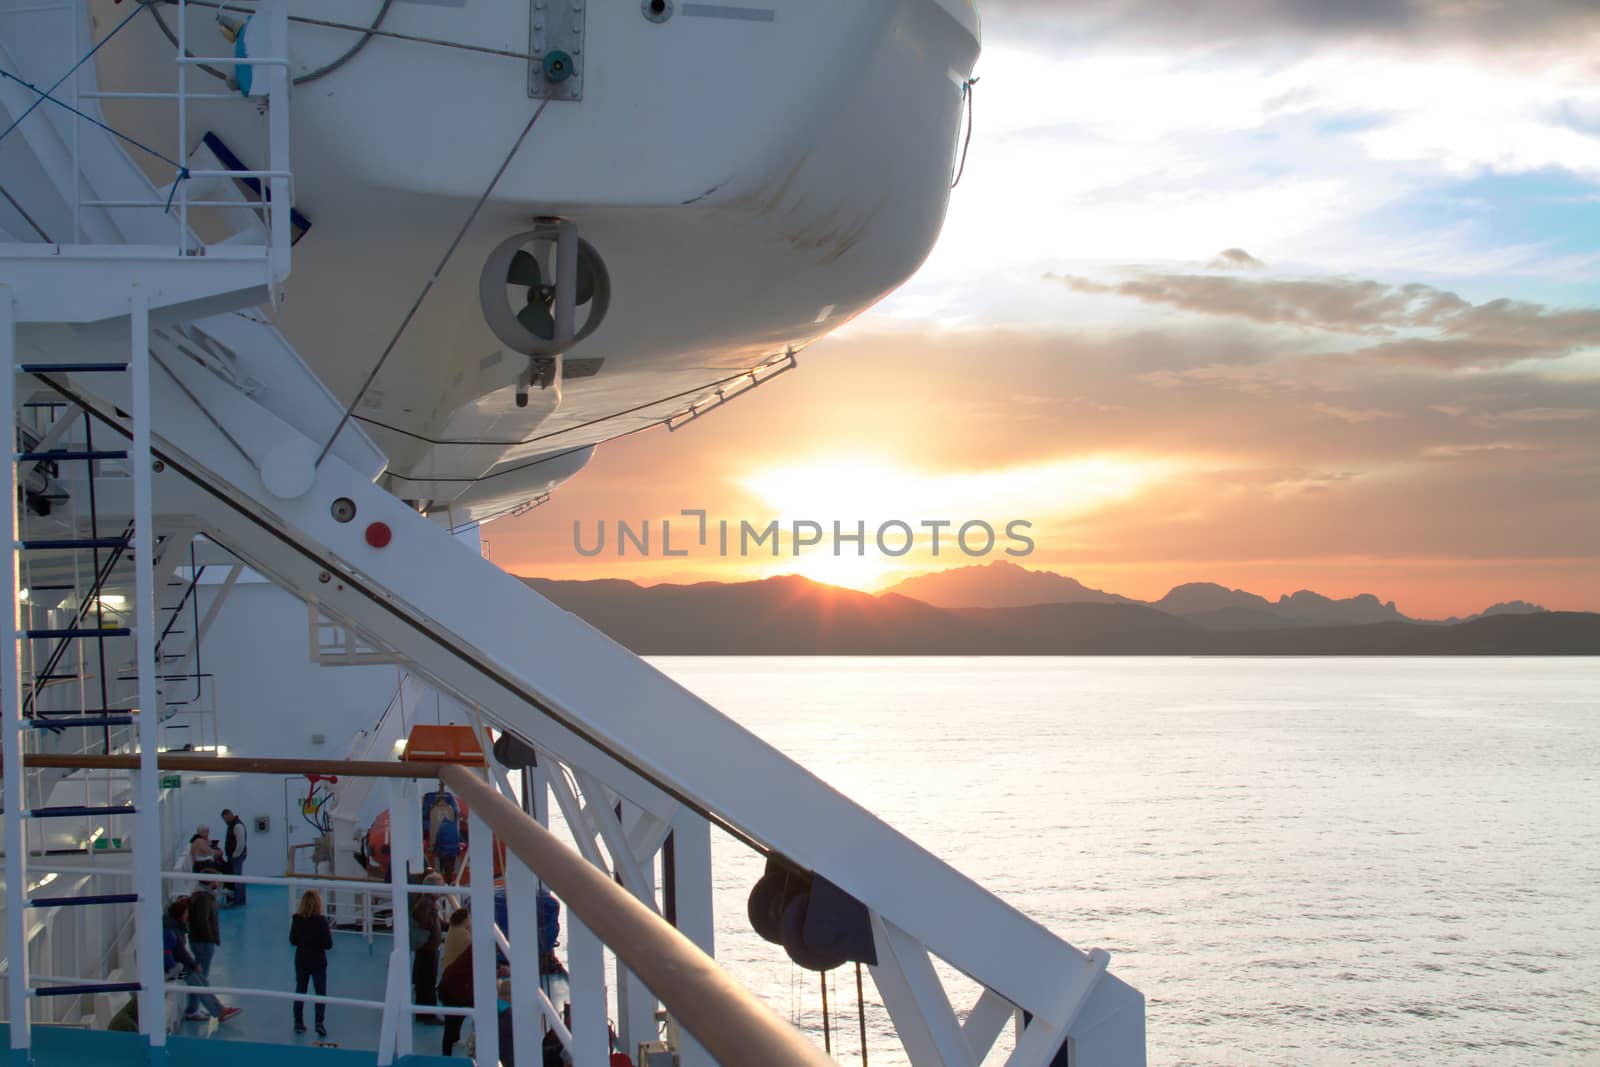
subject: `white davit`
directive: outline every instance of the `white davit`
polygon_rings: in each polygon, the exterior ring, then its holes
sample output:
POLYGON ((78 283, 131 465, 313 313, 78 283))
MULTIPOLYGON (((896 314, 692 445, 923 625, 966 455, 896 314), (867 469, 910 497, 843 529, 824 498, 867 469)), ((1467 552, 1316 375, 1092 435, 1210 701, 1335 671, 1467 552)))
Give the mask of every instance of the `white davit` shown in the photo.
MULTIPOLYGON (((354 414, 388 456, 392 491, 460 520, 489 517, 550 489, 585 465, 594 444, 662 421, 789 365, 791 354, 862 311, 908 278, 931 249, 944 219, 968 76, 978 51, 976 14, 965 0, 758 0, 734 3, 620 2, 298 0, 290 5, 295 207, 309 228, 294 247, 294 280, 278 320, 283 333, 342 402, 361 397, 354 414), (512 262, 488 263, 497 247, 553 215, 572 221, 585 248, 577 280, 578 341, 558 360, 518 344, 518 329, 551 335, 554 255, 532 238, 512 262), (405 317, 443 260, 444 268, 409 322, 405 317), (393 341, 379 375, 363 390, 363 380, 393 341), (490 327, 496 311, 513 321, 510 333, 490 327)), ((102 81, 146 92, 173 88, 171 49, 155 19, 140 19, 127 30, 140 46, 109 49, 98 59, 102 81)), ((190 151, 220 147, 251 168, 244 146, 261 144, 266 116, 224 101, 192 101, 187 121, 190 151)), ((232 4, 220 24, 216 8, 189 5, 182 30, 191 50, 209 54, 266 47, 254 23, 237 30, 250 5, 232 4)), ((106 101, 118 129, 170 141, 171 117, 144 101, 106 101)), ((125 8, 95 0, 96 26, 114 27, 125 8)), ((191 67, 190 88, 227 92, 225 83, 191 67)), ((177 8, 155 9, 175 35, 177 8)), ((217 71, 238 81, 245 67, 217 71)))

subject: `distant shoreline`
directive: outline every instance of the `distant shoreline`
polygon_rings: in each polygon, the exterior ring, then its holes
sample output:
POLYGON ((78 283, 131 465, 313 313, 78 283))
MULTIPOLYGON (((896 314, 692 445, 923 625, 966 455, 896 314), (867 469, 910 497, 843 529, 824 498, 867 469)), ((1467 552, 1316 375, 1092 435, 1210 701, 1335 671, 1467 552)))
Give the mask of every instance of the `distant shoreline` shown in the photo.
POLYGON ((523 579, 535 590, 637 654, 647 656, 1053 657, 1072 656, 1249 658, 1412 657, 1600 657, 1600 613, 1574 612, 1492 615, 1457 623, 1383 622, 1313 626, 1291 625, 1269 630, 1215 628, 1141 604, 1077 602, 990 608, 941 608, 898 594, 875 596, 788 576, 751 582, 642 587, 619 579, 581 582, 523 579))

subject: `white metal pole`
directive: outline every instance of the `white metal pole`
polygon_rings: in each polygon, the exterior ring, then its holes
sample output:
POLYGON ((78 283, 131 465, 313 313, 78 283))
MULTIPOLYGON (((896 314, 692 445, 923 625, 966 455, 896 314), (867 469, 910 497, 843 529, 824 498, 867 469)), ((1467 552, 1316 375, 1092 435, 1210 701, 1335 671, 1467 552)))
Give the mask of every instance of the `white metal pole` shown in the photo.
MULTIPOLYGON (((416 899, 404 891, 413 872, 420 874, 422 869, 422 847, 418 784, 412 781, 402 781, 394 788, 390 810, 390 847, 391 883, 396 892, 393 902, 395 916, 394 925, 397 941, 402 921, 406 922, 408 951, 409 947, 409 914, 416 899)), ((406 1008, 397 1019, 396 1045, 400 1056, 408 1055, 413 1049, 415 1015, 409 1006, 415 1002, 410 969, 405 971, 404 991, 401 1002, 406 1008)))
POLYGON ((291 204, 291 182, 286 176, 290 171, 290 106, 291 80, 286 62, 289 52, 288 0, 272 0, 266 13, 270 19, 271 56, 286 63, 274 63, 263 68, 269 80, 268 125, 270 169, 273 175, 265 181, 271 195, 269 218, 269 284, 274 305, 279 300, 279 288, 289 273, 291 204))
POLYGON ((390 872, 393 943, 390 962, 390 976, 383 1025, 385 1032, 379 1043, 379 1065, 385 1067, 390 1061, 391 1039, 394 1045, 393 1052, 402 1058, 412 1053, 413 1015, 409 1007, 412 1001, 409 937, 409 920, 412 898, 406 894, 407 866, 398 856, 394 840, 398 813, 409 806, 401 782, 391 779, 387 788, 390 816, 390 872))
POLYGON ((534 1024, 543 1014, 538 994, 540 987, 538 929, 538 905, 537 880, 523 861, 508 851, 505 870, 508 925, 514 925, 514 931, 507 931, 511 974, 511 1007, 513 1023, 514 1061, 520 1063, 539 1063, 542 1028, 534 1024))
POLYGON ((473 969, 474 1021, 477 1062, 493 1066, 499 1062, 496 968, 496 946, 494 936, 494 888, 493 833, 481 817, 469 834, 468 853, 471 881, 469 891, 472 912, 471 939, 473 969))
MULTIPOLYGON (((656 997, 640 978, 618 958, 615 962, 615 977, 617 985, 617 1025, 618 1035, 624 1050, 635 1050, 638 1044, 654 1040, 657 1033, 656 1012, 658 1005, 656 997)), ((643 809, 623 799, 617 803, 622 815, 622 834, 608 842, 608 847, 631 850, 629 835, 642 816, 643 809)), ((641 884, 630 888, 653 908, 657 908, 655 868, 652 856, 649 861, 636 863, 634 867, 641 884)), ((606 813, 602 812, 599 817, 606 820, 606 813)))
MULTIPOLYGON (((180 163, 188 158, 187 123, 187 64, 180 61, 177 65, 177 123, 176 156, 180 163)), ((173 175, 174 191, 178 199, 179 209, 177 214, 178 246, 180 255, 188 254, 188 189, 181 169, 173 175)), ((187 54, 186 40, 187 16, 186 0, 178 0, 177 11, 177 56, 181 61, 187 54)))
MULTIPOLYGON (((710 956, 715 956, 710 825, 706 818, 681 805, 673 818, 674 869, 676 910, 675 921, 678 929, 710 956)), ((698 1040, 685 1030, 679 1030, 681 1067, 715 1067, 715 1062, 698 1040)))
MULTIPOLYGON (((71 127, 72 132, 71 151, 72 162, 71 171, 73 185, 71 242, 75 244, 82 240, 81 220, 83 193, 81 139, 81 122, 72 122, 71 127)), ((71 56, 83 56, 80 34, 80 6, 74 4, 67 12, 71 25, 71 56)), ((81 111, 83 105, 81 91, 82 66, 73 71, 72 84, 72 104, 75 110, 81 111)))
POLYGON ((163 978, 161 853, 162 843, 159 803, 158 733, 159 713, 156 679, 153 556, 153 491, 148 298, 141 292, 132 298, 130 360, 133 416, 132 465, 134 488, 135 633, 139 707, 138 726, 140 764, 134 792, 137 807, 134 858, 136 892, 136 932, 140 1026, 154 1049, 166 1044, 163 978))
MULTIPOLYGON (((14 456, 8 455, 5 464, 4 491, 6 542, 2 579, 10 592, 10 608, 0 613, 0 651, 6 676, 0 686, 4 715, 0 743, 3 747, 7 958, 9 962, 7 999, 11 1049, 24 1050, 30 1046, 30 1028, 28 1008, 28 938, 26 836, 23 823, 26 797, 22 752, 21 660, 19 639, 17 484, 18 471, 14 456)), ((0 284, 0 435, 8 452, 16 450, 15 405, 15 309, 10 288, 0 284)))
POLYGON ((573 1063, 579 1065, 607 1063, 609 1041, 607 1027, 607 1002, 604 961, 601 941, 569 907, 567 911, 569 985, 571 1000, 570 1008, 573 1063))

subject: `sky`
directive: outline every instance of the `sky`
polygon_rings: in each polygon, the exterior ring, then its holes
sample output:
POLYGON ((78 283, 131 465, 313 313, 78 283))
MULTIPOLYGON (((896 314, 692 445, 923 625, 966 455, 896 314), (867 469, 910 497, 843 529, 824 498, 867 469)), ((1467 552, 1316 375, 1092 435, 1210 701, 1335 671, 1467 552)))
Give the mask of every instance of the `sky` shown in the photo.
POLYGON ((1273 597, 1307 587, 1334 597, 1371 592, 1417 618, 1465 615, 1513 598, 1569 610, 1600 610, 1600 6, 1586 0, 1217 0, 988 0, 969 158, 940 242, 918 275, 868 314, 801 354, 796 369, 678 431, 653 430, 601 448, 587 470, 538 509, 484 529, 492 559, 515 574, 642 581, 741 580, 786 572, 874 591, 922 570, 1006 560, 1150 600, 1183 581, 1212 581, 1273 597), (779 549, 718 556, 718 521, 779 523, 779 549), (616 520, 652 527, 651 555, 616 555, 616 520), (865 550, 832 541, 832 521, 866 524, 865 550), (897 527, 878 545, 879 524, 898 518, 915 526, 911 551, 897 527), (604 519, 607 549, 588 558, 573 541, 592 547, 604 519), (671 516, 674 551, 661 554, 661 521, 671 516), (708 511, 707 545, 699 546, 699 518, 684 509, 708 511))

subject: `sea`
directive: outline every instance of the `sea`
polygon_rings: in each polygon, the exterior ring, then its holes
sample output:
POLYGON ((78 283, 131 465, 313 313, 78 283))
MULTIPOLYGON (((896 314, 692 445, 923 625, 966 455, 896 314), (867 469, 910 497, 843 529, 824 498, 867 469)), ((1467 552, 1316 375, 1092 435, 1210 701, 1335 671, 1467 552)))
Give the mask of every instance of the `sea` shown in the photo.
MULTIPOLYGON (((1109 950, 1112 972, 1145 993, 1151 1064, 1600 1064, 1600 658, 670 658, 651 662, 1074 946, 1109 950)), ((731 972, 822 1042, 822 976, 802 970, 748 928, 744 901, 763 864, 741 844, 713 830, 717 954, 731 972)), ((906 1064, 868 972, 859 1000, 853 966, 829 975, 827 1041, 840 1064, 906 1064)), ((963 1016, 978 989, 945 966, 946 989, 963 1016)), ((1009 1034, 984 1063, 1004 1062, 1009 1034)))

